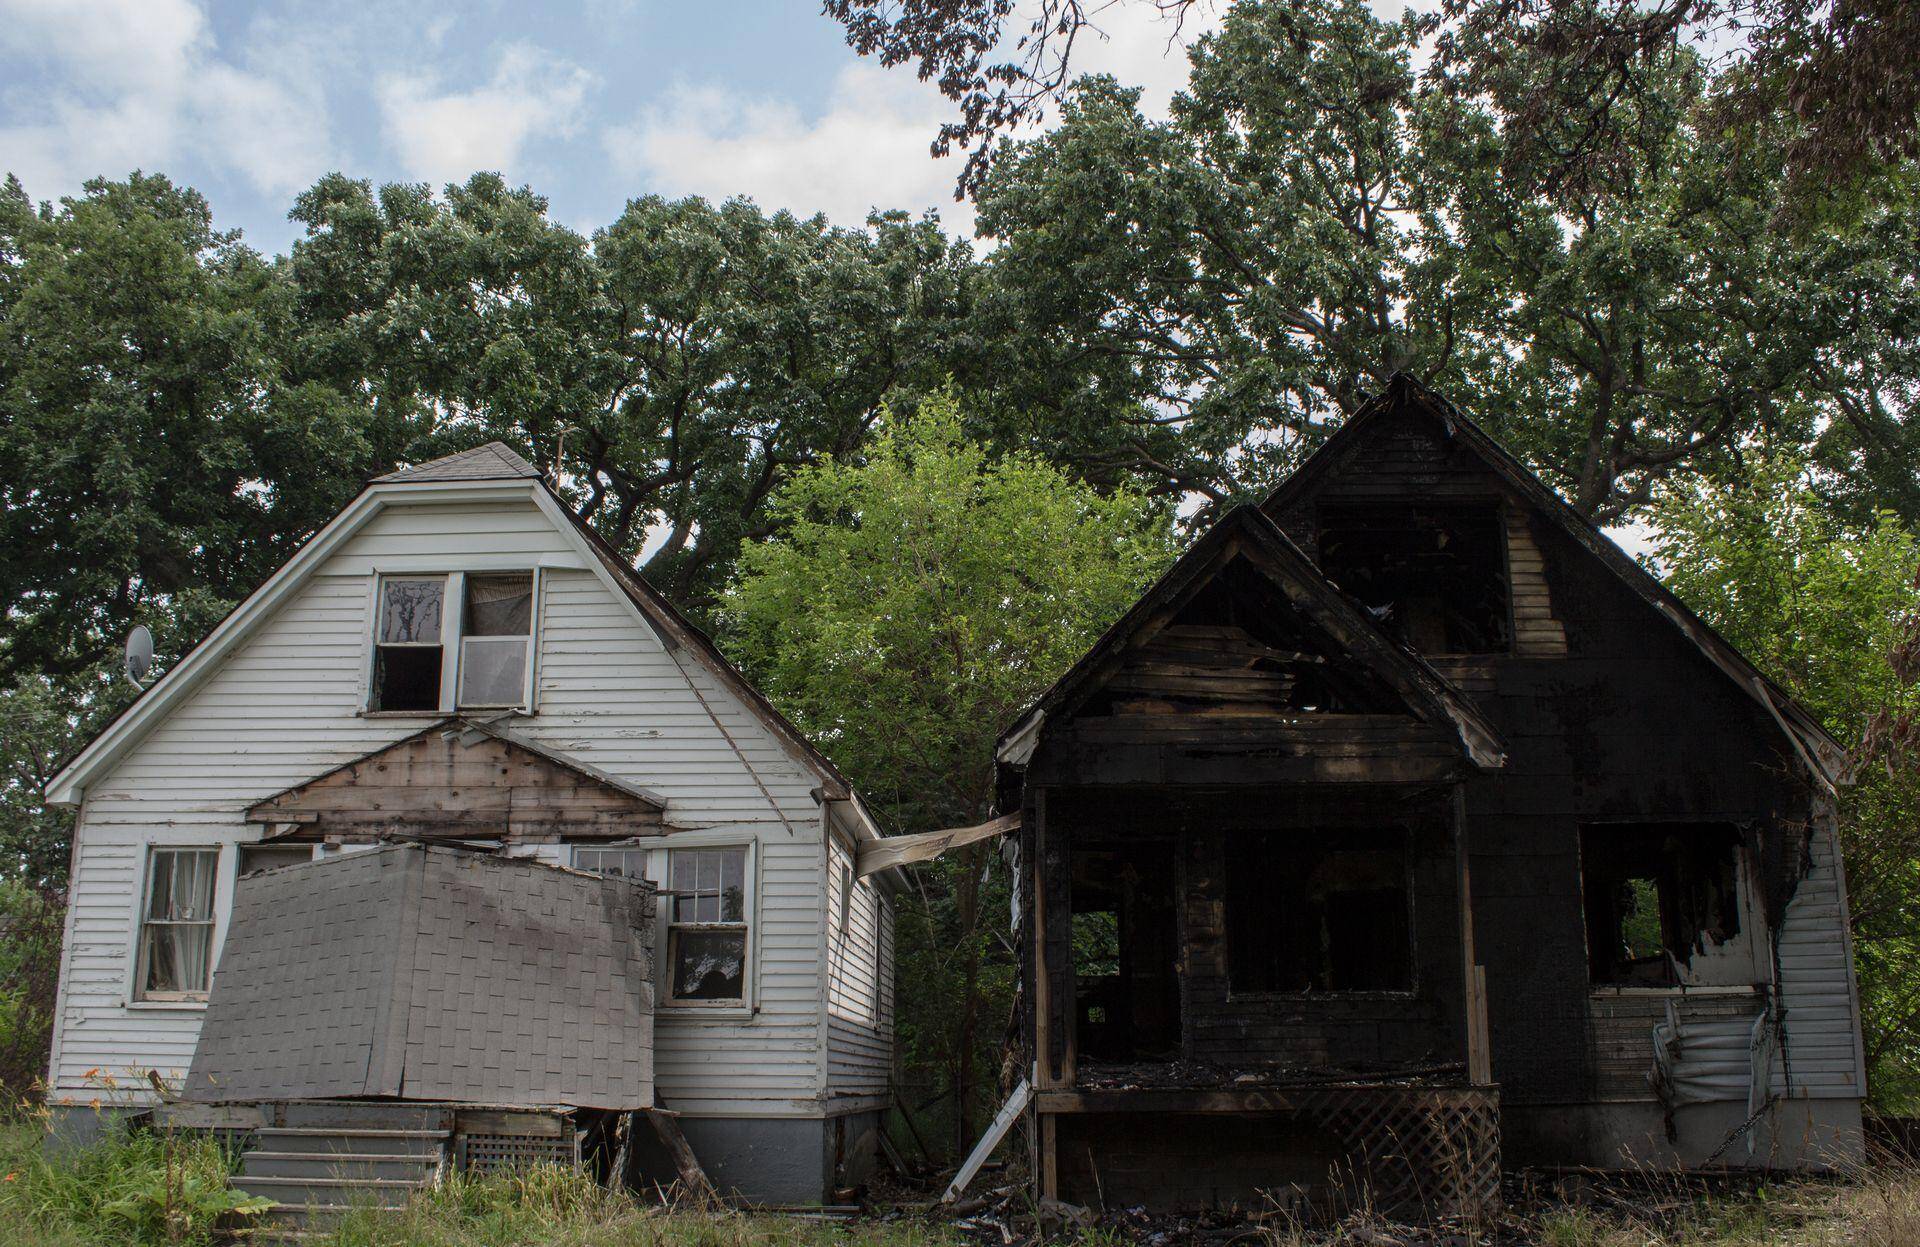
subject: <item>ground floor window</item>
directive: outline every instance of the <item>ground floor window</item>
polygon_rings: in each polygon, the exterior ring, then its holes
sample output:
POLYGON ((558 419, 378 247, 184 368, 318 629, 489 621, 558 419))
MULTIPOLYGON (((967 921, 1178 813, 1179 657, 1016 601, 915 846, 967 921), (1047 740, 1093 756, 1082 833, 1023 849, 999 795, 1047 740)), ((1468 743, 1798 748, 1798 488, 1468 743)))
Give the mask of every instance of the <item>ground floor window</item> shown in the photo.
POLYGON ((261 844, 243 844, 238 847, 237 874, 244 875, 284 866, 305 863, 313 860, 314 852, 313 846, 308 844, 283 845, 261 844))
POLYGON ((1731 825, 1679 824, 1598 824, 1581 830, 1581 860, 1591 979, 1596 985, 1677 986, 1682 969, 1705 943, 1723 943, 1740 931, 1737 859, 1739 836, 1731 825))
POLYGON ((671 849, 668 854, 668 906, 667 959, 669 996, 678 1001, 743 1001, 749 931, 746 898, 746 848, 671 849))
POLYGON ((139 938, 136 999, 145 1000, 203 999, 209 987, 213 953, 215 882, 220 852, 214 848, 151 848, 149 855, 146 892, 139 938))
POLYGON ((1409 842, 1404 828, 1327 831, 1240 832, 1228 837, 1225 867, 1229 979, 1233 992, 1407 991, 1414 987, 1409 842))
POLYGON ((573 866, 577 869, 603 875, 642 880, 647 878, 648 849, 624 846, 576 846, 573 850, 573 866))

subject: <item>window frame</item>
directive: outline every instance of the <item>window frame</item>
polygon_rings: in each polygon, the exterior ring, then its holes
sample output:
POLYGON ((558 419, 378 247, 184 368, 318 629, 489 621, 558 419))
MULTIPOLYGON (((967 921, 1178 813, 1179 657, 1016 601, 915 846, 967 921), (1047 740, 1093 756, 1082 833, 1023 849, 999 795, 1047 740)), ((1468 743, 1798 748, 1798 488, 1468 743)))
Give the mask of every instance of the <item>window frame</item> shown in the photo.
POLYGON ((179 843, 148 841, 142 847, 142 881, 132 913, 129 970, 124 999, 128 1008, 158 1010, 205 1010, 224 939, 226 918, 230 906, 233 875, 225 866, 225 845, 205 842, 179 843), (144 986, 149 965, 146 941, 157 860, 161 854, 205 853, 214 855, 209 919, 205 923, 165 921, 164 925, 204 925, 209 931, 207 988, 196 991, 149 993, 144 986))
POLYGON ((651 882, 653 871, 653 854, 658 851, 654 846, 628 843, 574 843, 569 846, 569 865, 572 869, 605 877, 619 877, 651 882), (583 865, 580 860, 581 853, 603 853, 634 855, 639 857, 640 869, 637 873, 618 876, 608 876, 594 867, 583 865))
POLYGON ((369 603, 368 645, 359 714, 363 717, 421 718, 446 716, 464 711, 533 714, 535 709, 545 582, 543 567, 536 561, 509 567, 468 567, 444 571, 414 570, 400 567, 374 568, 369 603), (462 704, 460 684, 466 651, 466 580, 468 576, 530 576, 530 610, 520 702, 513 704, 462 704), (429 580, 442 579, 440 696, 437 707, 429 710, 385 709, 377 706, 380 635, 385 584, 392 580, 429 580))
POLYGON ((658 889, 663 916, 658 925, 659 937, 656 949, 656 1000, 658 1009, 692 1015, 747 1017, 759 1012, 759 847, 756 837, 725 829, 713 829, 703 834, 673 835, 671 844, 662 844, 653 850, 649 877, 658 889), (677 997, 672 991, 672 932, 678 925, 672 919, 671 856, 674 851, 712 851, 717 850, 743 850, 743 909, 745 937, 742 995, 736 999, 702 1000, 677 997))
MULTIPOLYGON (((1585 985, 1590 998, 1647 997, 1752 997, 1763 993, 1759 983, 1766 970, 1763 960, 1764 939, 1753 942, 1753 981, 1737 983, 1689 983, 1682 974, 1672 983, 1640 982, 1596 978, 1593 973, 1594 935, 1590 919, 1588 890, 1592 880, 1587 848, 1589 834, 1648 831, 1660 827, 1671 833, 1689 831, 1731 835, 1732 902, 1739 929, 1733 938, 1748 936, 1749 924, 1765 920, 1750 857, 1740 846, 1738 825, 1724 820, 1652 817, 1581 822, 1576 829, 1576 864, 1585 985)), ((1663 928, 1666 920, 1664 909, 1660 916, 1663 928)))
POLYGON ((1502 645, 1486 650, 1418 650, 1423 658, 1466 661, 1484 661, 1517 656, 1519 651, 1517 643, 1516 594, 1510 526, 1510 502, 1504 496, 1466 497, 1454 499, 1423 500, 1402 498, 1362 499, 1322 499, 1313 509, 1314 564, 1324 570, 1323 543, 1329 528, 1352 527, 1330 522, 1330 516, 1404 509, 1416 514, 1423 510, 1465 512, 1483 508, 1491 513, 1503 600, 1501 615, 1502 645))

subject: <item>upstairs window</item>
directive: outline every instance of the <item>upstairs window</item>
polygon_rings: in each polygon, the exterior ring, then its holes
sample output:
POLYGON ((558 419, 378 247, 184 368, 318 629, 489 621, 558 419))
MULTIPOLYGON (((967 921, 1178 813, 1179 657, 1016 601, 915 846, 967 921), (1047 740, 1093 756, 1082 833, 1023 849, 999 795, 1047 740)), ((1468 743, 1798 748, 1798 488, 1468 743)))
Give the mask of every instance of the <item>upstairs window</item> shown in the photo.
POLYGON ((458 708, 499 709, 529 705, 534 632, 534 574, 529 572, 384 577, 380 583, 369 710, 430 713, 458 708))
POLYGON ((1504 532, 1498 504, 1329 506, 1319 512, 1320 569, 1332 582, 1365 605, 1389 633, 1424 654, 1476 654, 1505 652, 1510 646, 1509 594, 1504 532))
POLYGON ((373 709, 392 711, 432 711, 440 708, 442 671, 444 663, 443 611, 446 577, 424 578, 386 578, 381 585, 375 656, 373 709))
POLYGON ((532 633, 532 577, 530 573, 506 575, 466 575, 460 672, 459 703, 462 707, 510 707, 524 704, 532 633))
POLYGON ((1323 833, 1294 831, 1236 833, 1228 838, 1226 919, 1230 984, 1233 992, 1314 992, 1409 991, 1414 987, 1409 840, 1404 828, 1323 833))

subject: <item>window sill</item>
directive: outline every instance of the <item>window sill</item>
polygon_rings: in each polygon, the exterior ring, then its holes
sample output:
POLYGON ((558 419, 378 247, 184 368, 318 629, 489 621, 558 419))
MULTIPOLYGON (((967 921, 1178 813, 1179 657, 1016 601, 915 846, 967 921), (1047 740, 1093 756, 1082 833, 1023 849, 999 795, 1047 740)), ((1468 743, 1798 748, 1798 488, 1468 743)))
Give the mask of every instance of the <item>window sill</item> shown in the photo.
POLYGON ((1748 997, 1760 995, 1760 989, 1753 985, 1628 985, 1593 984, 1589 988, 1590 997, 1597 999, 1628 997, 1699 997, 1703 996, 1748 997))
POLYGON ((732 1020, 747 1020, 756 1015, 757 1009, 752 1006, 737 1002, 709 1003, 670 1000, 659 1003, 656 1007, 656 1013, 664 1015, 674 1015, 691 1019, 732 1020))
POLYGON ((148 1011, 206 1011, 207 1001, 205 997, 198 998, 164 999, 141 999, 128 1001, 125 1007, 135 1010, 148 1011))
POLYGON ((1299 1004, 1332 1002, 1409 1001, 1419 998, 1418 989, 1377 989, 1373 990, 1289 992, 1228 992, 1228 1000, 1232 1003, 1252 1003, 1299 1004))
POLYGON ((357 717, 372 719, 427 719, 444 717, 455 712, 439 710, 373 710, 363 709, 357 712, 357 717))

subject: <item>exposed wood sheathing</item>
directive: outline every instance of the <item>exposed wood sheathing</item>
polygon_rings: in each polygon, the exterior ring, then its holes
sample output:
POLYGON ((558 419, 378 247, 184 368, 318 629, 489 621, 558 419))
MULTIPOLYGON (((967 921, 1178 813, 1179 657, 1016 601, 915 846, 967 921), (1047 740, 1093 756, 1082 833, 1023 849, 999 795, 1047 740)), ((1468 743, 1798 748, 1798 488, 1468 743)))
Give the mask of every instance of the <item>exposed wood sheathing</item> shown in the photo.
POLYGON ((613 838, 662 834, 663 801, 563 762, 551 755, 449 720, 250 807, 249 821, 297 827, 276 839, 356 840, 379 836, 450 837, 499 840, 511 844, 556 843, 564 839, 613 838))

